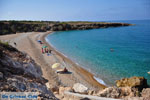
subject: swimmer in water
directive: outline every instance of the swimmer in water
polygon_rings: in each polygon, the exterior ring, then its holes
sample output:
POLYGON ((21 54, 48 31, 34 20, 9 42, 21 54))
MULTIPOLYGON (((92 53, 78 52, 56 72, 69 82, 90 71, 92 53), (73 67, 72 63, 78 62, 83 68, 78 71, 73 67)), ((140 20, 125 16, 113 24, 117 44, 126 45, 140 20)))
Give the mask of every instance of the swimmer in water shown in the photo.
POLYGON ((112 48, 109 49, 111 50, 109 51, 114 52, 114 49, 112 48))

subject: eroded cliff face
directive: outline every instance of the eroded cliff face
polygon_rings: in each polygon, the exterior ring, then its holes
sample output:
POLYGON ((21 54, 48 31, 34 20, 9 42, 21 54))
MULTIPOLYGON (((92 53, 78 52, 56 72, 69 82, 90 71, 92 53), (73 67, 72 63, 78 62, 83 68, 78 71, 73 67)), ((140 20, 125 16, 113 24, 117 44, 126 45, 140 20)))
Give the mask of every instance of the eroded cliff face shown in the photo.
POLYGON ((52 92, 48 90, 45 84, 48 81, 42 77, 42 72, 40 67, 35 63, 33 59, 26 54, 21 52, 14 48, 6 44, 2 43, 0 43, 0 92, 38 92, 39 94, 39 98, 55 100, 57 100, 57 99, 53 94, 52 92))

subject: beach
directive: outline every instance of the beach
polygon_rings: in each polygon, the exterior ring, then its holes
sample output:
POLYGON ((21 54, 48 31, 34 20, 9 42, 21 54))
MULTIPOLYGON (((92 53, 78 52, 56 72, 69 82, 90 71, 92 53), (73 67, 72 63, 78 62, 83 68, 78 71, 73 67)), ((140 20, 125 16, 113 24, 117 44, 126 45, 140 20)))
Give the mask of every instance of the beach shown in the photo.
POLYGON ((62 54, 56 50, 50 45, 49 45, 45 39, 45 37, 49 34, 53 32, 51 31, 47 31, 49 32, 35 32, 19 33, 15 34, 7 35, 0 36, 0 40, 2 41, 9 42, 9 44, 15 47, 21 51, 26 53, 30 55, 41 68, 43 73, 43 77, 47 79, 50 86, 50 87, 61 86, 68 86, 72 87, 75 83, 81 83, 88 87, 89 89, 100 90, 105 88, 106 86, 103 85, 99 83, 94 79, 93 74, 84 69, 62 54), (48 47, 48 49, 52 50, 50 56, 47 56, 47 54, 42 54, 41 49, 43 45, 49 46, 48 47), (55 70, 64 68, 65 66, 69 71, 71 73, 67 74, 59 74, 55 72, 57 71, 55 70), (55 63, 60 63, 61 65, 62 66, 55 69, 52 69, 51 66, 55 63), (38 43, 37 40, 40 40, 44 43, 42 44, 38 43), (14 41, 17 44, 15 45, 14 46, 14 41))

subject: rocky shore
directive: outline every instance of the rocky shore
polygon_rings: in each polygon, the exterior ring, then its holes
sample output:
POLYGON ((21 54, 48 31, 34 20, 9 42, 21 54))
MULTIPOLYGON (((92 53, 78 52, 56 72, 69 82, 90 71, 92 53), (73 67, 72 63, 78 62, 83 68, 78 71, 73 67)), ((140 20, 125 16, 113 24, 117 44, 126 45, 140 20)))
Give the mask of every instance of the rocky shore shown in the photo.
POLYGON ((47 21, 0 21, 0 35, 13 34, 23 32, 39 32, 54 31, 58 31, 75 30, 83 30, 92 29, 103 28, 114 27, 125 26, 129 26, 133 24, 123 23, 116 23, 100 22, 84 22, 80 21, 76 22, 63 22, 47 21))
POLYGON ((57 99, 50 90, 49 91, 45 84, 47 82, 49 81, 42 77, 42 71, 40 67, 40 66, 37 65, 32 58, 25 53, 23 53, 14 48, 6 43, 0 43, 0 92, 38 92, 39 94, 38 96, 39 100, 42 99, 57 100, 57 99))
POLYGON ((139 77, 132 77, 130 78, 123 78, 126 80, 119 80, 117 81, 121 81, 126 84, 126 86, 120 87, 115 86, 106 88, 104 90, 100 90, 98 91, 87 89, 89 88, 83 85, 84 84, 77 83, 72 87, 60 87, 54 91, 55 95, 60 99, 68 98, 64 100, 69 100, 69 98, 72 98, 72 100, 81 100, 87 98, 89 99, 87 100, 116 100, 114 99, 123 100, 150 100, 150 88, 146 87, 144 87, 148 84, 144 82, 146 79, 139 77), (134 80, 134 81, 132 81, 131 85, 133 86, 129 85, 131 80, 134 80), (130 82, 126 82, 127 79, 130 82), (74 95, 77 94, 78 94, 78 96, 74 95), (135 79, 137 80, 136 82, 135 79), (66 92, 67 91, 69 92, 66 92))

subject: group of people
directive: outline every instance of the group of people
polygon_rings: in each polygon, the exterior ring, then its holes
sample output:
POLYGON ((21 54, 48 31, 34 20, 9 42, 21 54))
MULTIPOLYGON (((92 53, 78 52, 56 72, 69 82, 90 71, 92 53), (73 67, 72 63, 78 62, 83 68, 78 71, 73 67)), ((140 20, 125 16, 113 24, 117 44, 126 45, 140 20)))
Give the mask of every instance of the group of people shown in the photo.
MULTIPOLYGON (((51 54, 52 50, 48 49, 48 46, 42 46, 41 51, 43 53, 41 54, 47 53, 48 56, 51 54)), ((42 45, 44 43, 40 40, 38 40, 38 44, 39 43, 42 45)))
MULTIPOLYGON (((47 46, 43 46, 41 49, 42 54, 47 53, 48 57, 52 52, 52 50, 47 48, 49 47, 47 46)), ((67 73, 68 71, 69 70, 65 67, 64 69, 60 71, 60 70, 56 72, 59 73, 67 73)), ((39 43, 42 44, 43 44, 42 41, 38 40, 39 43)))
POLYGON ((43 48, 42 46, 42 52, 41 50, 42 54, 47 53, 51 54, 52 50, 51 50, 47 48, 43 48))

